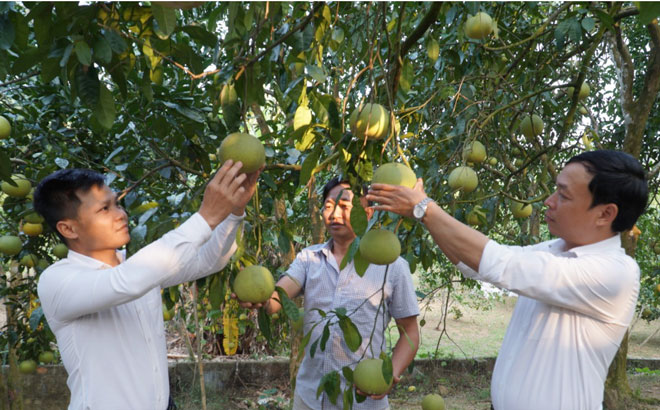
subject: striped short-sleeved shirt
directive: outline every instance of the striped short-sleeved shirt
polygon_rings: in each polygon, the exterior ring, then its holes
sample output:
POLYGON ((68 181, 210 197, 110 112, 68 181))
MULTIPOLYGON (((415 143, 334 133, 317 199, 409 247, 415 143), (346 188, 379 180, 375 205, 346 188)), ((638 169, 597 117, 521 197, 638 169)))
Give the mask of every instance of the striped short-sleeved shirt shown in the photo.
MULTIPOLYGON (((286 273, 301 286, 304 297, 304 328, 305 334, 316 324, 296 378, 296 394, 312 409, 342 409, 342 396, 338 397, 336 406, 332 404, 326 394, 317 397, 316 392, 322 376, 334 370, 340 373, 343 366, 354 367, 361 358, 379 357, 381 351, 386 350, 384 332, 392 317, 396 319, 419 315, 419 309, 408 263, 401 257, 388 266, 370 265, 362 278, 358 275, 352 262, 340 271, 331 249, 331 241, 305 248, 300 252, 286 273), (321 338, 325 324, 317 308, 327 313, 343 307, 362 335, 362 343, 356 352, 351 352, 345 343, 342 331, 337 323, 336 316, 328 315, 335 324, 330 326, 330 336, 323 351, 319 345, 312 358, 310 354, 310 347, 316 340, 321 338)), ((376 400, 368 398, 365 402, 352 404, 354 410, 380 410, 388 408, 387 398, 376 400)), ((347 385, 342 376, 342 392, 347 385)))

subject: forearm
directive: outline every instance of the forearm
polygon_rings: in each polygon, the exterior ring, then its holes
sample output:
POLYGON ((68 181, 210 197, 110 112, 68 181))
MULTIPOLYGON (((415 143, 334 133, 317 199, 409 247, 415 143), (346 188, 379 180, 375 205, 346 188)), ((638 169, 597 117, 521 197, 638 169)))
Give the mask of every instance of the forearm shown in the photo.
POLYGON ((408 331, 400 330, 400 336, 393 350, 392 360, 393 372, 393 376, 400 377, 414 359, 419 346, 419 334, 416 325, 414 329, 409 329, 408 331))
POLYGON ((443 210, 436 203, 430 203, 423 221, 424 224, 429 231, 435 242, 450 260, 454 264, 461 262, 478 271, 481 258, 486 244, 490 239, 478 231, 473 229, 457 220, 443 210))

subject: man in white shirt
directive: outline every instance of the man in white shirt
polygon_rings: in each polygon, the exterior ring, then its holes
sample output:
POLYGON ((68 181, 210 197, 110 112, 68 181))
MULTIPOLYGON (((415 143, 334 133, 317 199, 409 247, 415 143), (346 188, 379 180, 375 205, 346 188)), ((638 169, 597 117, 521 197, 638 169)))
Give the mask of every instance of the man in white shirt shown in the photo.
POLYGON ((491 386, 492 407, 497 410, 601 410, 607 373, 633 315, 639 290, 639 269, 635 261, 624 253, 619 233, 631 229, 645 208, 648 198, 645 172, 637 160, 623 152, 600 150, 583 153, 570 159, 556 179, 557 190, 544 202, 548 209, 544 215, 550 232, 558 239, 527 247, 500 245, 455 219, 426 197, 420 179, 414 189, 374 183, 367 198, 380 204, 377 208, 420 219, 445 254, 466 276, 485 281, 520 295, 495 365, 491 386))
POLYGON ((244 214, 244 208, 254 192, 259 171, 249 175, 239 173, 242 163, 227 161, 207 185, 199 211, 178 227, 128 258, 120 248, 130 241, 127 214, 118 203, 117 195, 105 184, 103 175, 91 170, 79 169, 60 170, 43 179, 35 190, 34 207, 69 248, 68 256, 49 267, 40 275, 38 293, 45 316, 56 337, 63 363, 68 373, 67 383, 72 395, 68 410, 163 410, 176 408, 169 394, 168 369, 160 289, 206 276, 223 268, 235 250, 235 235, 244 214))

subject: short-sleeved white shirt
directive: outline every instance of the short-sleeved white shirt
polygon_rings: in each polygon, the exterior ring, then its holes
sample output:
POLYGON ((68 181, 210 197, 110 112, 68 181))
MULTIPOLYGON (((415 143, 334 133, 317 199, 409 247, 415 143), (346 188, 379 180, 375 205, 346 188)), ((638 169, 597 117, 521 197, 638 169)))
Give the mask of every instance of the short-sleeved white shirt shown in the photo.
MULTIPOLYGON (((324 352, 318 346, 312 359, 310 349, 313 342, 321 337, 325 322, 318 325, 313 331, 296 379, 296 392, 308 407, 316 409, 342 409, 342 396, 338 397, 336 406, 332 405, 326 394, 322 394, 317 400, 316 392, 322 376, 332 371, 338 371, 340 375, 342 367, 349 365, 353 368, 362 357, 378 357, 385 348, 384 332, 392 317, 396 319, 419 315, 419 309, 408 263, 400 257, 390 265, 370 265, 362 278, 358 275, 352 262, 340 270, 331 250, 331 241, 305 248, 300 252, 286 273, 301 286, 304 294, 304 328, 305 334, 322 318, 316 308, 328 313, 336 308, 344 308, 362 336, 362 343, 356 352, 351 352, 345 343, 343 334, 338 324, 329 326, 330 335, 324 352)), ((353 403, 353 410, 388 409, 388 399, 376 400, 368 398, 362 403, 353 403)), ((342 391, 346 386, 342 376, 342 391)))

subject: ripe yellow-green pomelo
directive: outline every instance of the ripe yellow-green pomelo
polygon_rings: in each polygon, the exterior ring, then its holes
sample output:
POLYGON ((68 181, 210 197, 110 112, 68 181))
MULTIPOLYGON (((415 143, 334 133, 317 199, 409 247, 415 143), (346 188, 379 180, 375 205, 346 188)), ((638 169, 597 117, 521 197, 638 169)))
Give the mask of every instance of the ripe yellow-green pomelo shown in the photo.
POLYGON ((24 221, 30 223, 42 223, 44 222, 44 218, 36 212, 32 212, 24 217, 24 221))
POLYGON ((30 191, 32 186, 30 182, 21 175, 14 175, 10 178, 15 182, 17 186, 13 186, 5 181, 2 182, 1 187, 2 191, 8 195, 14 197, 25 197, 30 191))
POLYGON ((33 254, 25 254, 21 259, 19 263, 23 266, 31 268, 35 267, 38 261, 38 258, 33 254))
POLYGON ((167 309, 167 306, 164 304, 162 304, 162 308, 163 318, 164 321, 168 321, 171 320, 174 316, 174 309, 167 309))
POLYGON ((487 13, 483 12, 478 12, 473 16, 468 18, 465 24, 465 33, 469 38, 476 39, 483 39, 492 33, 493 29, 493 20, 487 13))
POLYGON ((585 115, 589 114, 588 113, 587 109, 583 106, 580 106, 579 109, 580 114, 585 115))
POLYGON ((497 165, 498 161, 495 157, 490 157, 488 161, 491 166, 493 166, 497 165))
POLYGON ((401 247, 399 239, 393 232, 383 229, 370 229, 362 238, 359 245, 359 249, 360 253, 364 259, 373 264, 380 265, 386 265, 395 261, 399 256, 401 251, 401 247))
POLYGON ((653 250, 655 254, 660 255, 660 242, 658 242, 653 246, 653 250))
POLYGON ((406 186, 410 188, 414 187, 417 181, 417 178, 414 172, 407 166, 401 163, 387 163, 380 166, 374 173, 372 183, 377 183, 406 186))
POLYGON ((514 217, 519 218, 526 218, 530 216, 532 212, 532 208, 531 204, 525 204, 516 201, 512 201, 510 209, 514 217))
POLYGON ((476 172, 471 168, 467 166, 459 166, 450 172, 448 179, 449 186, 454 190, 461 190, 467 193, 471 192, 475 190, 478 184, 478 178, 476 172))
POLYGON ((479 206, 475 206, 468 214, 466 218, 466 220, 470 225, 477 226, 483 225, 482 219, 483 220, 485 220, 486 216, 486 215, 483 209, 479 206))
POLYGON ((68 253, 68 247, 63 243, 59 243, 53 247, 52 250, 53 255, 59 258, 63 258, 67 257, 68 253))
MULTIPOLYGON (((585 82, 583 82, 580 88, 580 90, 578 96, 578 101, 581 101, 588 97, 590 93, 590 86, 585 82)), ((567 89, 567 93, 570 99, 571 98, 572 98, 574 90, 574 87, 570 87, 567 89)))
POLYGON ((520 123, 520 127, 521 131, 525 137, 530 138, 535 137, 542 134, 544 128, 544 124, 541 118, 538 115, 534 114, 530 116, 525 116, 520 123))
POLYGON ((427 54, 429 58, 432 62, 434 62, 438 59, 440 50, 439 43, 433 38, 432 38, 428 41, 427 46, 427 54))
POLYGON ((253 265, 245 268, 239 272, 234 281, 233 286, 233 290, 239 300, 244 302, 257 303, 263 303, 269 300, 275 289, 275 285, 273 277, 269 270, 262 266, 258 265, 253 265))
POLYGON ((360 111, 359 107, 354 110, 349 119, 351 130, 355 136, 359 138, 380 139, 386 136, 389 131, 390 115, 389 111, 380 104, 373 103, 366 103, 360 111))
POLYGON ((140 213, 144 212, 148 210, 159 206, 158 202, 154 201, 145 201, 135 208, 135 213, 140 213))
POLYGON ((53 352, 49 351, 45 351, 40 353, 38 358, 39 362, 46 364, 52 363, 54 361, 55 357, 53 352))
POLYGON ((487 156, 485 146, 481 142, 477 141, 472 141, 464 146, 463 151, 463 158, 467 161, 475 163, 480 163, 484 161, 487 156))
POLYGON ((19 371, 23 374, 31 374, 35 372, 37 367, 37 363, 33 360, 29 359, 31 360, 25 360, 19 363, 19 371))
POLYGON ((423 398, 422 403, 422 410, 445 410, 445 406, 444 399, 440 395, 436 394, 428 394, 423 398))
POLYGON ((43 231, 43 225, 40 223, 29 223, 27 222, 23 224, 22 229, 25 234, 29 236, 36 236, 40 235, 43 231))
POLYGON ((0 252, 8 256, 12 256, 17 255, 21 251, 22 247, 22 243, 19 237, 15 236, 8 235, 0 237, 0 252))
POLYGON ((250 173, 255 171, 262 167, 265 163, 265 150, 263 145, 259 139, 249 134, 241 133, 231 133, 222 142, 219 149, 219 158, 222 163, 230 159, 235 162, 239 161, 243 162, 242 173, 250 173))
POLYGON ((220 102, 221 106, 226 106, 231 105, 237 102, 237 93, 233 84, 224 84, 221 90, 220 95, 220 102))
POLYGON ((296 110, 294 117, 293 126, 294 130, 298 130, 300 128, 304 126, 310 125, 312 121, 312 111, 306 106, 299 106, 296 110))
POLYGON ((42 258, 43 259, 39 259, 36 266, 39 271, 42 271, 48 268, 49 264, 47 260, 42 258))
POLYGON ((0 139, 5 139, 9 137, 11 133, 11 126, 9 122, 4 116, 0 116, 0 139))
POLYGON ((356 386, 359 390, 370 395, 379 395, 388 391, 391 385, 386 382, 383 374, 382 367, 383 362, 382 359, 374 358, 369 359, 364 359, 358 363, 353 373, 353 379, 356 386))
POLYGON ((247 320, 248 317, 247 316, 245 313, 241 313, 239 316, 239 320, 247 320))

